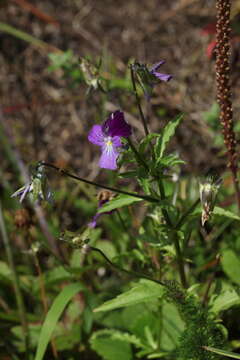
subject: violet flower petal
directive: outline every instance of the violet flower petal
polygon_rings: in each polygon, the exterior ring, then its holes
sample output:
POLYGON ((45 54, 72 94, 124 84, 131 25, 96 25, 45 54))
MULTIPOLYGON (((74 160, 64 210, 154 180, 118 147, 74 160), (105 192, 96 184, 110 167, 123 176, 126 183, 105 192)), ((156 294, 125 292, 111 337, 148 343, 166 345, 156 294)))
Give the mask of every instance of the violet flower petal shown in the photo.
POLYGON ((104 134, 102 130, 102 126, 100 125, 94 125, 90 131, 88 135, 88 140, 92 143, 99 146, 103 146, 104 144, 104 134))
POLYGON ((113 144, 114 147, 122 147, 123 145, 121 141, 121 138, 119 136, 115 136, 111 138, 111 140, 113 144))
POLYGON ((165 60, 161 60, 163 61, 160 61, 152 66, 150 70, 151 74, 152 73, 158 70, 160 66, 161 67, 165 62, 165 60))
POLYGON ((110 116, 105 122, 102 127, 102 131, 107 135, 112 136, 117 136, 128 137, 132 134, 132 130, 130 125, 125 121, 123 112, 122 112, 118 110, 113 113, 110 116))
POLYGON ((93 228, 95 228, 97 224, 97 220, 101 214, 96 213, 93 218, 91 222, 88 223, 88 227, 93 228))
POLYGON ((160 80, 167 82, 171 80, 172 79, 172 75, 168 74, 165 74, 154 71, 154 72, 151 73, 160 80))
POLYGON ((115 147, 112 143, 106 143, 102 148, 102 153, 99 162, 99 166, 102 168, 104 168, 112 170, 116 170, 117 168, 117 159, 119 155, 119 154, 115 147))

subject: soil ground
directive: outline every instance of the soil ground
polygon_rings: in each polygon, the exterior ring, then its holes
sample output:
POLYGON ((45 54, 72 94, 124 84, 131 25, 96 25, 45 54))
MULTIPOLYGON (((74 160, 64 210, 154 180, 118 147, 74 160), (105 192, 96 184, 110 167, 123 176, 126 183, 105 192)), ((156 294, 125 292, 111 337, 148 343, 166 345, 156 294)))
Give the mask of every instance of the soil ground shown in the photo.
MULTIPOLYGON (((225 160, 217 157, 218 150, 213 145, 214 132, 209 129, 202 116, 203 112, 209 110, 215 101, 215 86, 214 61, 207 58, 206 51, 211 36, 202 36, 202 28, 215 20, 215 0, 150 0, 142 1, 132 0, 128 1, 98 0, 40 0, 31 2, 38 10, 54 19, 54 24, 26 9, 22 0, 9 0, 1 3, 0 21, 7 23, 15 28, 26 32, 58 49, 65 50, 72 49, 76 55, 83 56, 91 54, 94 59, 105 51, 116 65, 120 73, 125 69, 130 57, 151 64, 163 59, 167 60, 162 71, 174 75, 172 82, 158 86, 153 101, 153 108, 162 104, 167 110, 165 118, 151 115, 151 128, 155 131, 159 130, 162 122, 182 111, 186 114, 173 145, 187 162, 187 169, 195 173, 201 173, 212 167, 225 165, 225 160)), ((59 73, 49 73, 47 69, 49 62, 47 55, 48 49, 41 49, 4 32, 0 32, 0 92, 5 121, 23 158, 27 162, 38 159, 43 159, 57 162, 65 166, 71 166, 90 178, 94 178, 99 173, 96 166, 97 156, 87 140, 87 132, 96 118, 96 109, 93 103, 86 103, 83 92, 80 88, 70 89, 66 80, 62 79, 59 73)), ((118 105, 116 96, 110 99, 109 107, 118 105)), ((237 99, 234 104, 237 115, 239 111, 237 99)), ((133 126, 140 128, 139 122, 135 121, 133 126)), ((126 109, 129 113, 132 109, 126 103, 126 109)))

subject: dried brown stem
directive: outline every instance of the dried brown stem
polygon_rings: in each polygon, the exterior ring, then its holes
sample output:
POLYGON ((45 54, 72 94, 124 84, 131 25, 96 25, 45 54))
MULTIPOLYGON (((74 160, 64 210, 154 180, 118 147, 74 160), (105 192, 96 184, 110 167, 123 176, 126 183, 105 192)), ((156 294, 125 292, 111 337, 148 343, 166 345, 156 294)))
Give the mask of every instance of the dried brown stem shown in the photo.
POLYGON ((228 155, 228 165, 232 173, 233 183, 234 183, 238 206, 240 211, 240 192, 237 174, 238 171, 235 134, 233 127, 233 114, 231 96, 230 71, 230 63, 229 59, 230 51, 230 18, 231 0, 216 0, 217 15, 216 34, 216 71, 217 93, 217 100, 220 107, 220 119, 224 140, 228 155))

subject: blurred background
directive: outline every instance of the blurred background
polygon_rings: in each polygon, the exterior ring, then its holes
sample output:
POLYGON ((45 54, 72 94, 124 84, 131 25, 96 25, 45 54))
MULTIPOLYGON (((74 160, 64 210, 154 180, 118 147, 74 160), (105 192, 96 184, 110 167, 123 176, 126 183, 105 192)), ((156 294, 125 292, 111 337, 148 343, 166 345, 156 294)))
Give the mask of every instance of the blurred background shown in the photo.
MULTIPOLYGON (((85 97, 86 89, 76 83, 72 85, 68 76, 63 76, 62 68, 49 72, 50 60, 48 54, 71 50, 76 58, 90 56, 92 60, 102 57, 102 69, 107 79, 114 72, 120 80, 128 71, 128 62, 135 59, 150 65, 163 59, 167 61, 162 71, 173 74, 173 80, 167 84, 163 83, 157 87, 153 100, 153 112, 149 115, 152 131, 159 131, 162 123, 179 112, 186 114, 184 123, 178 131, 175 146, 187 162, 187 170, 196 173, 207 171, 209 167, 224 166, 225 161, 215 154, 218 152, 217 146, 221 140, 216 139, 217 119, 217 110, 215 100, 214 54, 215 0, 167 0, 163 1, 151 0, 140 2, 136 0, 115 2, 110 0, 101 1, 67 0, 63 2, 49 1, 8 0, 1 2, 0 25, 0 89, 3 120, 12 136, 25 162, 42 159, 57 162, 65 167, 71 165, 83 174, 94 178, 97 174, 95 158, 88 143, 86 134, 94 121, 102 119, 96 105, 97 99, 94 95, 86 102, 85 97)), ((105 107, 106 112, 120 107, 129 114, 128 118, 136 129, 137 136, 141 135, 142 128, 138 120, 133 97, 127 93, 124 99, 120 99, 118 88, 114 88, 107 96, 105 107)), ((235 94, 238 86, 238 73, 235 69, 233 76, 235 94)), ((239 101, 234 101, 234 110, 237 118, 239 112, 239 101)), ((237 56, 238 38, 234 43, 234 57, 237 56)), ((237 0, 233 16, 237 14, 237 0)))

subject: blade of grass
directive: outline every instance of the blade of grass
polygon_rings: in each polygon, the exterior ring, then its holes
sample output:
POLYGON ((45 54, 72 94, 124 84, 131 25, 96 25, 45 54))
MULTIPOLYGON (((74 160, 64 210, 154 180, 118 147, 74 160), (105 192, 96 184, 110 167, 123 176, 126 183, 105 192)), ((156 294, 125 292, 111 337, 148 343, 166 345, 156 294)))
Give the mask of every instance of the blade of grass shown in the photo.
POLYGON ((23 298, 20 286, 18 275, 15 267, 14 258, 11 245, 9 239, 6 228, 5 223, 3 216, 1 202, 0 203, 0 231, 5 249, 7 256, 8 262, 11 269, 12 275, 12 280, 16 299, 19 316, 21 322, 24 339, 26 351, 26 357, 28 360, 29 356, 29 348, 28 329, 28 325, 26 312, 23 298))
POLYGON ((235 353, 233 352, 227 351, 212 347, 207 346, 203 346, 204 349, 211 352, 216 353, 216 354, 228 357, 236 359, 240 359, 240 354, 235 353))
POLYGON ((34 360, 42 360, 46 351, 48 343, 50 342, 51 336, 56 325, 66 306, 73 296, 77 294, 80 290, 84 290, 83 284, 73 283, 65 287, 64 287, 57 297, 55 299, 49 311, 48 312, 41 329, 35 357, 34 360))

